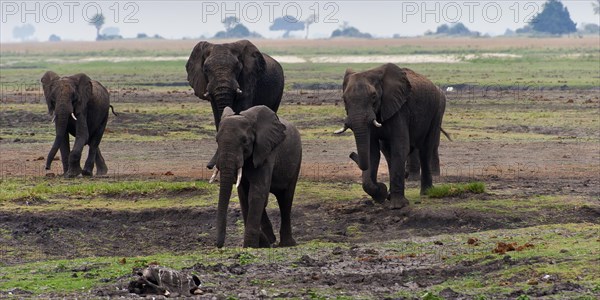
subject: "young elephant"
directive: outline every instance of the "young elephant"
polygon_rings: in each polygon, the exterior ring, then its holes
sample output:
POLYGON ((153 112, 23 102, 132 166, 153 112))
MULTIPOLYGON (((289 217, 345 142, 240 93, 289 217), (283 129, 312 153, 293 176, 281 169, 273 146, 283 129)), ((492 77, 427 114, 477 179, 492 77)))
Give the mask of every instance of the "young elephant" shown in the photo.
POLYGON ((49 152, 46 163, 46 170, 50 170, 52 160, 60 147, 61 157, 65 177, 75 177, 81 174, 85 176, 91 176, 95 163, 97 168, 96 175, 103 175, 107 174, 107 168, 98 146, 102 138, 108 119, 109 108, 113 108, 109 103, 109 93, 99 82, 91 80, 87 75, 81 73, 71 76, 59 77, 55 72, 49 71, 42 76, 41 80, 49 113, 52 117, 55 124, 56 134, 53 146, 49 152), (89 145, 89 153, 83 171, 80 166, 81 153, 84 145, 89 145), (75 137, 75 141, 72 151, 70 150, 69 133, 75 137))
POLYGON ((267 107, 262 105, 253 107, 236 115, 230 107, 225 108, 217 134, 218 147, 216 169, 211 181, 220 173, 220 188, 217 218, 217 247, 221 248, 225 244, 226 218, 233 183, 236 184, 245 226, 243 247, 268 247, 276 241, 272 226, 265 209, 270 192, 277 197, 281 215, 280 240, 279 246, 293 246, 297 244, 292 236, 290 216, 294 193, 300 169, 302 152, 300 136, 296 128, 285 120, 279 119, 275 113, 267 107))

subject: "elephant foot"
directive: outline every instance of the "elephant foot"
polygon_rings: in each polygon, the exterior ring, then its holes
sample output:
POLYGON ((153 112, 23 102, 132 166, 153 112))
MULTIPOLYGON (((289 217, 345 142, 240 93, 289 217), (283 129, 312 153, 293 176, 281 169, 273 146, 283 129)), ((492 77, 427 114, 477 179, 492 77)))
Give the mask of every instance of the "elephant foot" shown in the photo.
POLYGON ((104 168, 98 168, 96 174, 98 176, 102 176, 107 174, 108 173, 108 169, 106 167, 104 168))
POLYGON ((427 195, 427 191, 434 186, 432 186, 431 184, 431 186, 423 187, 421 187, 420 194, 421 196, 425 196, 427 195))
POLYGON ((390 208, 393 210, 399 210, 409 206, 409 201, 403 196, 395 195, 391 197, 391 203, 390 208))
POLYGON ((83 169, 81 174, 84 176, 88 176, 88 177, 93 175, 93 174, 92 170, 83 169))
POLYGON ((290 238, 280 241, 280 244, 279 242, 278 247, 292 247, 297 245, 296 241, 292 238, 290 236, 290 238))
POLYGON ((82 171, 80 167, 76 167, 78 168, 71 168, 63 175, 67 178, 72 178, 77 177, 80 173, 81 175, 82 171))
POLYGON ((420 180, 420 173, 418 172, 410 172, 412 173, 408 173, 405 177, 407 181, 416 181, 420 180))
POLYGON ((363 186, 363 190, 369 194, 376 203, 383 204, 388 197, 389 196, 387 188, 387 186, 383 183, 380 182, 376 184, 377 188, 375 191, 372 190, 363 186))
POLYGON ((261 234, 259 241, 259 248, 270 248, 274 241, 272 243, 269 237, 266 234, 262 233, 261 234))

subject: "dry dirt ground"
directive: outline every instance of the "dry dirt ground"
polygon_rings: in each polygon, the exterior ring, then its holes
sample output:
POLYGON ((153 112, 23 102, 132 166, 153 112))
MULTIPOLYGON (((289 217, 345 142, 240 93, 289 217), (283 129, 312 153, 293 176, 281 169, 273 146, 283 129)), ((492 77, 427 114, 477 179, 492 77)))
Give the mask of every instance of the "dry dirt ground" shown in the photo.
MULTIPOLYGON (((106 209, 41 212, 0 211, 0 225, 9 229, 24 251, 37 251, 41 258, 71 258, 93 256, 140 256, 167 252, 184 253, 212 246, 215 239, 214 220, 215 208, 165 208, 158 209, 117 211, 106 209), (198 232, 208 233, 198 237, 198 232)), ((535 130, 566 139, 505 142, 492 140, 446 141, 441 142, 442 177, 434 178, 434 182, 483 181, 496 200, 541 195, 560 195, 598 200, 600 183, 600 146, 596 143, 576 143, 568 139, 579 133, 548 128, 520 128, 507 124, 505 130, 517 132, 535 130)), ((579 223, 587 222, 598 224, 600 217, 598 206, 585 206, 576 210, 531 213, 515 211, 511 216, 457 209, 433 211, 418 209, 401 215, 382 206, 373 204, 367 197, 344 203, 326 202, 302 203, 300 196, 293 209, 294 233, 299 244, 317 240, 328 242, 369 243, 410 237, 423 240, 439 234, 477 232, 492 229, 511 229, 546 224, 579 223), (346 231, 353 224, 366 234, 354 235, 346 231)), ((422 267, 414 268, 393 259, 393 251, 374 250, 365 245, 328 251, 318 258, 304 257, 297 264, 306 268, 294 269, 277 264, 240 266, 232 263, 209 266, 199 263, 188 268, 196 271, 213 274, 211 280, 220 282, 219 290, 256 298, 247 287, 251 279, 283 281, 298 291, 315 286, 326 286, 347 291, 370 289, 373 295, 382 295, 393 291, 394 284, 428 286, 475 270, 483 273, 510 265, 530 263, 526 261, 500 260, 484 264, 460 265, 442 271, 423 258, 412 262, 422 267), (356 261, 358 257, 372 256, 389 258, 356 261), (231 274, 246 274, 250 276, 233 278, 231 274)), ((214 140, 207 138, 200 140, 161 142, 126 141, 103 143, 103 153, 111 171, 108 178, 139 179, 167 178, 165 172, 172 172, 176 180, 207 179, 211 174, 203 167, 215 148, 214 140)), ((342 189, 359 180, 359 170, 348 160, 348 154, 355 149, 352 139, 315 138, 304 142, 302 180, 313 182, 333 182, 342 189)), ((25 176, 44 176, 43 162, 34 159, 46 154, 50 145, 42 143, 22 143, 3 140, 0 144, 1 178, 25 176)), ((240 207, 232 202, 228 228, 235 233, 240 217, 240 207)), ((557 283, 556 291, 576 291, 582 287, 575 284, 557 283)), ((319 105, 313 98, 287 102, 283 105, 319 105)), ((114 286, 94 291, 95 295, 127 295, 113 291, 114 286)), ((555 100, 570 93, 597 95, 597 91, 566 91, 556 94, 555 100)), ((227 245, 241 245, 241 235, 228 234, 227 245)), ((116 201, 131 201, 131 195, 109 195, 116 201)), ((177 197, 195 197, 199 191, 182 191, 177 197)), ((278 210, 271 210, 274 226, 278 229, 278 210)), ((280 297, 311 297, 305 294, 291 292, 280 297)), ((10 257, 2 263, 10 264, 21 263, 18 257, 10 257)), ((126 122, 144 122, 131 115, 124 114, 126 122)), ((490 195, 473 196, 482 201, 489 200, 490 195)), ((447 291, 447 298, 460 298, 452 291, 447 291)), ((464 201, 459 197, 445 200, 449 202, 464 201)), ((60 162, 55 162, 54 169, 57 173, 60 162)), ((151 95, 143 101, 154 101, 151 95)), ((332 124, 332 132, 340 124, 332 124)), ((189 95, 181 95, 182 99, 189 99, 189 95)), ((416 181, 408 185, 416 188, 416 181)), ((511 298, 510 294, 499 298, 511 298)))

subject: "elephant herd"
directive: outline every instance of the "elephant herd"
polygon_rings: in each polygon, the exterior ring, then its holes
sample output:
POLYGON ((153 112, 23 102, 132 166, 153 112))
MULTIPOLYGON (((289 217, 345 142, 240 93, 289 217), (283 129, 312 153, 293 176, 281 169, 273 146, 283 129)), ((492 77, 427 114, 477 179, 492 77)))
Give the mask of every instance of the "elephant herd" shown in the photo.
MULTIPOLYGON (((266 208, 269 192, 276 196, 281 215, 280 238, 279 246, 295 246, 296 242, 292 236, 291 208, 302 159, 302 146, 299 132, 293 125, 277 116, 284 88, 284 74, 281 65, 271 57, 261 52, 249 41, 244 40, 231 43, 213 44, 202 40, 194 47, 186 64, 187 78, 197 97, 211 103, 216 129, 217 151, 206 166, 214 171, 210 183, 219 177, 220 186, 216 225, 217 229, 217 247, 222 247, 225 241, 226 217, 233 184, 236 185, 245 226, 243 247, 269 247, 277 241, 266 208)), ((353 132, 358 153, 351 153, 350 157, 362 171, 362 188, 377 202, 382 203, 389 199, 392 209, 400 209, 410 205, 405 196, 405 178, 421 170, 421 195, 432 186, 432 175, 439 171, 438 147, 446 100, 441 90, 425 77, 411 70, 389 63, 363 72, 347 69, 343 81, 343 100, 347 117, 342 128, 334 133, 340 134, 351 128, 353 132), (390 176, 390 188, 376 180, 381 152, 386 159, 390 176), (407 162, 410 167, 411 174, 406 170, 407 162)), ((95 164, 97 176, 107 174, 107 168, 99 148, 109 114, 109 94, 105 87, 83 74, 61 77, 49 70, 41 79, 49 113, 53 116, 56 132, 54 143, 47 157, 46 169, 50 169, 51 163, 59 148, 65 177, 91 176, 95 164), (79 166, 83 145, 89 145, 89 153, 83 169, 79 166), (70 151, 69 134, 75 137, 74 148, 70 151)))

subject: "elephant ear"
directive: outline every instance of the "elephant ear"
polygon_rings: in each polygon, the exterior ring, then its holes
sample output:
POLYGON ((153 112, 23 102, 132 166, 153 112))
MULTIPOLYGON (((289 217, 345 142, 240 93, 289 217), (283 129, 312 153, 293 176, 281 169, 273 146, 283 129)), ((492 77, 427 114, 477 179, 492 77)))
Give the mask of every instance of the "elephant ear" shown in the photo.
POLYGON ((194 90, 194 94, 201 99, 205 100, 209 100, 209 98, 204 96, 207 91, 207 86, 208 82, 204 73, 203 67, 205 59, 208 55, 209 46, 211 45, 210 43, 205 41, 201 41, 194 47, 186 64, 187 78, 189 84, 194 90))
POLYGON ((60 77, 56 73, 52 71, 48 71, 42 76, 41 81, 42 85, 46 102, 48 107, 48 111, 51 116, 54 112, 56 101, 53 96, 52 91, 56 82, 60 77))
POLYGON ((74 109, 77 114, 85 114, 87 110, 87 106, 89 102, 92 97, 92 83, 90 78, 86 74, 80 73, 75 75, 70 78, 73 78, 77 87, 77 98, 74 104, 74 109))
POLYGON ((346 87, 347 86, 350 75, 356 73, 353 69, 349 68, 347 68, 345 72, 343 83, 343 87, 342 91, 345 91, 346 87))
POLYGON ((255 128, 255 139, 253 149, 253 162, 255 168, 262 165, 272 152, 285 138, 285 134, 286 126, 280 122, 279 118, 273 111, 264 105, 256 106, 240 113, 239 114, 251 120, 255 128))
POLYGON ((224 110, 222 114, 221 119, 222 120, 227 117, 234 115, 235 115, 235 113, 228 105, 224 110))
POLYGON ((242 92, 242 96, 248 103, 252 103, 254 99, 253 98, 256 92, 257 78, 265 72, 266 68, 266 63, 263 55, 254 44, 247 40, 242 40, 233 43, 234 51, 238 54, 238 58, 242 65, 241 77, 238 81, 242 92))
POLYGON ((387 63, 389 64, 384 65, 384 71, 381 80, 382 87, 381 114, 382 123, 384 122, 398 112, 407 101, 411 90, 411 85, 405 72, 395 64, 387 63))

